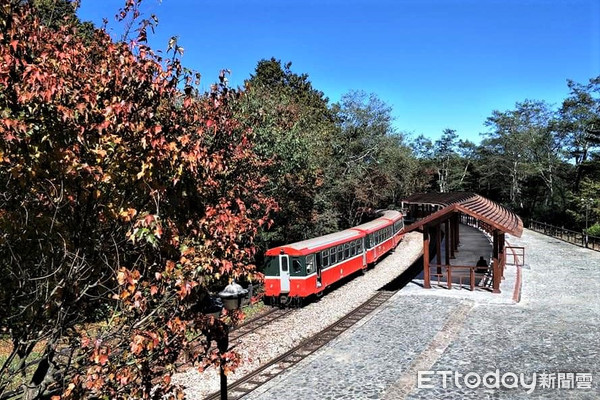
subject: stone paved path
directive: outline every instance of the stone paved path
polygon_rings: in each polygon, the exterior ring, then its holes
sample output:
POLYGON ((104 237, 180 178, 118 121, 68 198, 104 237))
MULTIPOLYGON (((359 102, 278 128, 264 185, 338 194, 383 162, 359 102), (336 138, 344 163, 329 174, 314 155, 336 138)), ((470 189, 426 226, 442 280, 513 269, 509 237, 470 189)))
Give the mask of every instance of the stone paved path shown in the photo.
MULTIPOLYGON (((418 295, 404 289, 383 308, 314 355, 250 395, 246 399, 458 399, 600 399, 600 253, 587 250, 526 230, 521 239, 507 238, 511 244, 526 247, 526 263, 522 271, 523 284, 520 303, 486 301, 481 295, 467 290, 421 290, 418 295), (429 388, 417 388, 417 371, 453 371, 444 388, 441 374, 423 375, 432 378, 429 388), (514 388, 494 388, 495 374, 510 386, 512 381, 507 373, 524 374, 525 382, 532 391, 517 383, 514 388), (455 384, 456 372, 470 375, 472 388, 467 388, 463 377, 455 384), (474 380, 487 374, 490 379, 488 388, 474 380), (581 387, 571 389, 559 388, 559 377, 562 385, 572 383, 581 387), (586 389, 586 382, 575 382, 576 378, 584 380, 591 378, 590 388, 586 389), (534 374, 536 381, 531 385, 534 374)), ((503 281, 502 291, 512 291, 511 287, 506 288, 503 281)), ((490 298, 497 295, 485 293, 490 298)))

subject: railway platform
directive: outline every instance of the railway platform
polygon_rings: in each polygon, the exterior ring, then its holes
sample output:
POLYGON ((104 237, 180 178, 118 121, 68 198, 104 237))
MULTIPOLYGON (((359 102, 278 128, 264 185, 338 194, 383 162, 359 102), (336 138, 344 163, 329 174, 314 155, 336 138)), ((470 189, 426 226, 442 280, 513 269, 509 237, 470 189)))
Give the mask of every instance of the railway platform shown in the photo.
POLYGON ((600 399, 600 254, 525 229, 522 238, 507 237, 511 245, 528 247, 526 266, 519 267, 523 281, 520 302, 515 302, 504 287, 513 267, 507 266, 502 293, 479 295, 468 290, 422 289, 415 280, 361 321, 315 353, 245 397, 252 400, 294 398, 326 400, 331 399, 572 399, 600 399))
MULTIPOLYGON (((429 289, 423 291, 424 283, 424 275, 423 270, 402 289, 403 296, 408 294, 417 296, 428 295, 435 291, 435 296, 460 298, 467 297, 483 303, 511 304, 517 301, 521 290, 521 271, 515 265, 509 265, 505 268, 503 278, 500 285, 502 292, 491 295, 492 286, 491 271, 477 278, 477 284, 474 290, 469 296, 462 291, 470 291, 468 274, 454 274, 452 287, 448 288, 445 274, 435 277, 435 267, 432 267, 431 284, 429 289)), ((484 257, 485 261, 489 264, 492 256, 492 245, 491 238, 479 229, 463 224, 459 224, 460 236, 460 244, 455 254, 455 258, 450 260, 450 265, 457 266, 475 266, 480 257, 484 257)), ((441 252, 445 254, 445 244, 442 240, 441 252)))

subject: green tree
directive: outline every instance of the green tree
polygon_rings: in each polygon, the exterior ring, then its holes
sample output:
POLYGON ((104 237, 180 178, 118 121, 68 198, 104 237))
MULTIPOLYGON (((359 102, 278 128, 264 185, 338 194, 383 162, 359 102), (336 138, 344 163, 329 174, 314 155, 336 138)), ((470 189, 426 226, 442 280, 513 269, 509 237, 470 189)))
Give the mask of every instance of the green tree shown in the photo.
POLYGON ((563 101, 559 114, 560 119, 557 128, 564 137, 568 155, 574 162, 577 174, 573 180, 573 190, 577 193, 581 181, 587 169, 594 166, 590 164, 591 155, 600 148, 600 95, 600 77, 590 80, 587 85, 579 84, 571 80, 566 81, 570 91, 569 97, 563 101))
POLYGON ((437 182, 440 193, 445 193, 450 191, 450 176, 453 165, 457 163, 458 155, 456 151, 458 144, 458 136, 455 130, 449 129, 445 129, 442 133, 441 138, 434 143, 433 152, 433 159, 437 172, 437 182))
POLYGON ((488 171, 493 172, 488 175, 488 179, 495 180, 494 185, 499 187, 502 194, 512 205, 523 207, 521 193, 524 180, 533 173, 532 168, 533 157, 532 153, 534 141, 538 139, 547 129, 547 105, 542 102, 527 100, 521 103, 517 103, 515 109, 502 112, 495 110, 485 123, 492 130, 487 133, 482 145, 488 149, 489 158, 486 162, 488 171))
POLYGON ((429 181, 424 189, 436 187, 439 192, 443 193, 453 191, 462 191, 470 189, 469 182, 470 174, 473 167, 473 161, 475 146, 472 142, 460 140, 455 130, 449 129, 445 129, 439 139, 432 143, 430 139, 426 138, 422 135, 419 136, 411 143, 414 153, 419 160, 421 167, 421 177, 429 177, 429 181))
POLYGON ((246 82, 246 90, 239 113, 255 136, 255 149, 260 156, 271 162, 267 174, 270 178, 267 191, 282 207, 275 217, 273 227, 262 234, 265 247, 303 239, 323 233, 328 233, 337 227, 322 219, 330 209, 326 200, 321 194, 324 166, 324 162, 330 158, 330 142, 331 132, 335 130, 335 116, 329 108, 328 99, 319 91, 313 88, 306 74, 297 74, 291 70, 291 62, 282 66, 280 60, 272 59, 258 61, 255 73, 246 82))
POLYGON ((93 37, 94 27, 91 22, 81 22, 77 16, 76 12, 80 4, 80 0, 27 0, 35 8, 41 24, 54 29, 58 29, 62 26, 69 25, 76 27, 77 34, 89 40, 93 37))
POLYGON ((417 168, 411 163, 414 159, 405 144, 403 136, 394 131, 392 124, 391 108, 375 95, 356 91, 343 95, 339 104, 335 105, 340 119, 340 132, 333 142, 333 154, 328 171, 327 188, 339 214, 341 227, 353 226, 360 222, 375 209, 388 206, 407 193, 411 184, 412 174, 417 168), (401 175, 405 168, 407 175, 401 175))

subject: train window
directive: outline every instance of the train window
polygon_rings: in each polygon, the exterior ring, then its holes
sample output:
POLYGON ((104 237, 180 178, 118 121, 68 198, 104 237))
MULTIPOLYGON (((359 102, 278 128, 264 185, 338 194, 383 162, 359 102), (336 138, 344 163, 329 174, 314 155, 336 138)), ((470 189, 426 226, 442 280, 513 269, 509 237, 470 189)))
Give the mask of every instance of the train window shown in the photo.
POLYGON ((345 244, 344 247, 344 259, 348 259, 350 256, 350 246, 349 244, 345 244))
POLYGON ((329 249, 322 251, 322 261, 323 267, 327 267, 329 264, 329 249))
POLYGON ((356 241, 352 241, 350 245, 350 256, 355 256, 356 254, 356 241))
POLYGON ((336 263, 336 248, 334 247, 330 249, 330 264, 332 265, 336 263))
POLYGON ((288 271, 288 257, 286 256, 282 256, 284 257, 280 257, 281 263, 281 270, 285 272, 288 271))
POLYGON ((337 255, 338 261, 342 261, 344 259, 343 246, 341 245, 337 247, 337 255))
POLYGON ((309 272, 310 274, 313 269, 314 261, 314 255, 312 254, 306 256, 306 269, 307 275, 309 272))
POLYGON ((361 239, 360 238, 357 242, 357 253, 362 253, 363 251, 363 240, 361 239))
POLYGON ((302 267, 300 261, 296 259, 294 259, 292 263, 293 268, 293 272, 296 274, 299 274, 301 271, 302 267))

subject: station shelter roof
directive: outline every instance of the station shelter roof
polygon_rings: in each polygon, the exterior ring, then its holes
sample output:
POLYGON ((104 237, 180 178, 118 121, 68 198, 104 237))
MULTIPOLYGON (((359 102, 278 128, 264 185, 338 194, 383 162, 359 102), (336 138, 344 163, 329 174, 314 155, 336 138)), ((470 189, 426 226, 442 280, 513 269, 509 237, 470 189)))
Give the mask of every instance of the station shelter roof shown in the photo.
POLYGON ((477 194, 469 192, 454 192, 450 193, 431 193, 415 194, 403 200, 403 204, 427 204, 445 207, 406 227, 406 231, 421 229, 425 226, 436 224, 448 218, 449 215, 456 212, 461 212, 488 224, 499 231, 510 234, 517 237, 521 237, 523 229, 523 222, 517 215, 503 206, 495 202, 477 194))

